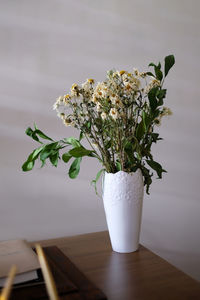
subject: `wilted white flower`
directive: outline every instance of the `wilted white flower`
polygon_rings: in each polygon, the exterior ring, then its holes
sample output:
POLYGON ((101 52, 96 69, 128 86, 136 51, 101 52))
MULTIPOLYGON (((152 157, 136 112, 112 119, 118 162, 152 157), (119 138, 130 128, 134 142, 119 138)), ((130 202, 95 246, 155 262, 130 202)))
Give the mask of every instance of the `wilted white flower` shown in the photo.
POLYGON ((59 105, 56 101, 53 105, 53 110, 57 110, 59 106, 59 105))
POLYGON ((130 73, 126 74, 124 74, 123 79, 123 83, 127 91, 135 91, 139 89, 140 85, 141 84, 139 79, 135 77, 130 73))
POLYGON ((96 143, 91 143, 91 144, 94 148, 98 149, 98 144, 96 143))
POLYGON ((145 73, 147 72, 138 72, 140 71, 136 68, 133 69, 133 74, 137 77, 145 78, 147 74, 145 73))
POLYGON ((102 108, 101 104, 98 102, 96 108, 97 112, 100 112, 102 108))
POLYGON ((98 99, 94 93, 91 100, 93 101, 91 102, 98 103, 98 99))
POLYGON ((160 114, 154 121, 157 126, 160 126, 161 125, 161 121, 164 116, 168 116, 172 115, 172 113, 171 109, 170 109, 167 107, 163 107, 163 110, 160 114))
POLYGON ((111 108, 109 115, 115 120, 119 117, 119 114, 116 108, 111 108))
POLYGON ((115 78, 120 77, 120 75, 119 71, 116 71, 112 73, 112 77, 115 78))
POLYGON ((92 86, 91 88, 91 84, 92 83, 88 82, 88 80, 82 84, 82 88, 83 88, 85 92, 90 93, 92 86))
POLYGON ((91 78, 87 79, 87 82, 91 83, 89 84, 94 84, 95 80, 91 78))
POLYGON ((172 115, 172 113, 171 109, 167 107, 163 107, 163 110, 161 114, 164 116, 168 116, 172 115))
POLYGON ((158 128, 161 124, 161 118, 156 118, 154 121, 156 126, 158 126, 158 128))
POLYGON ((154 78, 145 88, 144 90, 147 95, 152 88, 162 85, 160 84, 162 83, 158 80, 154 78))
POLYGON ((69 105, 69 101, 71 100, 71 96, 69 94, 65 94, 67 95, 64 95, 63 100, 63 102, 65 106, 69 105))
POLYGON ((63 96, 59 96, 56 100, 56 102, 59 106, 60 105, 63 103, 64 97, 63 96))
POLYGON ((93 96, 97 98, 106 98, 108 94, 108 89, 105 83, 103 82, 98 82, 98 83, 94 91, 94 95, 93 96))
POLYGON ((101 115, 102 120, 105 120, 107 118, 107 114, 104 112, 102 112, 101 115))
POLYGON ((77 84, 75 83, 74 83, 71 88, 71 96, 74 97, 75 95, 75 97, 79 96, 79 88, 77 84))
POLYGON ((65 120, 65 114, 63 113, 59 113, 58 116, 63 120, 65 120))
POLYGON ((63 122, 65 125, 66 126, 74 126, 75 122, 70 118, 67 118, 63 120, 63 122))
POLYGON ((137 68, 133 68, 133 72, 135 76, 139 76, 140 73, 138 69, 137 68))
POLYGON ((140 77, 145 78, 147 76, 146 72, 140 72, 139 75, 140 77))
POLYGON ((117 96, 118 95, 114 94, 108 98, 111 100, 112 104, 115 104, 116 98, 117 100, 117 96))
POLYGON ((113 105, 117 106, 118 107, 123 107, 123 104, 119 97, 115 96, 116 97, 110 97, 110 99, 113 105))

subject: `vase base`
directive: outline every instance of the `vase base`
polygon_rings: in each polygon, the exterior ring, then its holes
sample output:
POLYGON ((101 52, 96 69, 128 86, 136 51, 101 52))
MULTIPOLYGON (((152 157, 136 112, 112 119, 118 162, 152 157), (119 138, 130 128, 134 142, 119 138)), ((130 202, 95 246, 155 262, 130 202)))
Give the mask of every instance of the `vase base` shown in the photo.
POLYGON ((127 253, 131 253, 136 252, 139 250, 139 247, 136 247, 138 248, 125 250, 121 249, 111 249, 114 251, 112 252, 123 253, 121 254, 125 253, 123 254, 127 253))

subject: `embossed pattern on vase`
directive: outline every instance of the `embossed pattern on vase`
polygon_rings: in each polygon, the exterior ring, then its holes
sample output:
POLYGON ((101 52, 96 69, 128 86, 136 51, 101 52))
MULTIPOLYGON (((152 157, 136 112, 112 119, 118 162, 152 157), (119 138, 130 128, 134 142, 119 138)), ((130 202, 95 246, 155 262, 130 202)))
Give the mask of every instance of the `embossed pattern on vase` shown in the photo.
POLYGON ((104 205, 108 206, 112 206, 117 205, 120 201, 126 202, 130 204, 132 203, 136 204, 141 202, 140 201, 141 197, 143 197, 143 193, 141 193, 141 190, 143 190, 143 183, 141 171, 139 169, 134 173, 128 173, 121 171, 118 172, 114 174, 108 173, 106 175, 106 183, 104 183, 103 191, 104 205))

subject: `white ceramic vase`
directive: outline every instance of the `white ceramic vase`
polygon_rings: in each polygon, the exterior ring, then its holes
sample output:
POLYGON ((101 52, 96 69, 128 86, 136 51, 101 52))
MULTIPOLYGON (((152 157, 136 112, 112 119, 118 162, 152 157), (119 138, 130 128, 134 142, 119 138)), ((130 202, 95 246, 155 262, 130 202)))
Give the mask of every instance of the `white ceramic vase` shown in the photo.
POLYGON ((134 173, 127 173, 123 171, 120 171, 114 174, 112 173, 105 173, 103 180, 103 200, 107 223, 108 229, 113 250, 117 252, 124 253, 134 252, 138 249, 139 245, 139 241, 141 222, 143 200, 144 188, 143 182, 143 178, 140 168, 134 173))

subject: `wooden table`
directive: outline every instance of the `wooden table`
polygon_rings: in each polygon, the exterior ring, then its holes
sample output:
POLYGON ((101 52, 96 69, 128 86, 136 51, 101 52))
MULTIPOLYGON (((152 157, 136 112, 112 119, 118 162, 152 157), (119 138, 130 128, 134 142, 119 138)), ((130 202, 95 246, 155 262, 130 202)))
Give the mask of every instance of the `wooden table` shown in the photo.
POLYGON ((107 232, 95 233, 44 241, 40 241, 41 246, 46 246, 55 245, 75 263, 79 269, 83 271, 86 276, 98 287, 104 292, 109 300, 152 300, 187 300, 191 300, 200 299, 200 283, 199 283, 141 245, 139 251, 128 254, 121 254, 112 251, 110 244, 109 237, 107 232))

